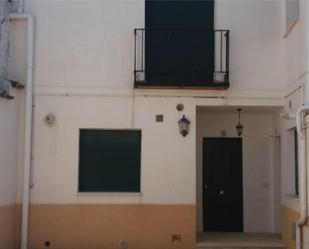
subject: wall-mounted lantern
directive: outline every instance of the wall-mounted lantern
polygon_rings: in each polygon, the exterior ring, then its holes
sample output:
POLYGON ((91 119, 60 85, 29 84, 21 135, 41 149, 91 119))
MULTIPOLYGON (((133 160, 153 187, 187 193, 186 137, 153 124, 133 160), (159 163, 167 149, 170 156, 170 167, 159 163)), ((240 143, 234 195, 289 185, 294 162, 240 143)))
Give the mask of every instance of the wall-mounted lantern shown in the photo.
POLYGON ((184 114, 183 117, 178 121, 179 129, 180 134, 184 137, 189 133, 189 130, 190 122, 185 116, 184 114))
POLYGON ((238 123, 236 126, 235 125, 236 131, 239 137, 242 136, 244 126, 243 128, 243 126, 240 122, 240 112, 243 110, 239 108, 238 110, 237 108, 238 112, 238 123))

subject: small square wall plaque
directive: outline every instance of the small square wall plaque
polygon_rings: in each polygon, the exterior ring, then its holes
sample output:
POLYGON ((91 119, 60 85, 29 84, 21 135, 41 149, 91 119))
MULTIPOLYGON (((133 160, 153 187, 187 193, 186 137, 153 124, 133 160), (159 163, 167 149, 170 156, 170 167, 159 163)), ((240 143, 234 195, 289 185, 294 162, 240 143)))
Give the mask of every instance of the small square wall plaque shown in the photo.
POLYGON ((164 118, 163 114, 157 114, 156 117, 156 122, 163 122, 164 118))

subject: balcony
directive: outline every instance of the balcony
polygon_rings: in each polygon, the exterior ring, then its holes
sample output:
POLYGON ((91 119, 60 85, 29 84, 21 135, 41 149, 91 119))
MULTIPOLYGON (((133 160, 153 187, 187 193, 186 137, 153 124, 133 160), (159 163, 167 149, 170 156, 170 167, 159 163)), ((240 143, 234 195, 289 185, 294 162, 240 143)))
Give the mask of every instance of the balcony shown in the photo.
POLYGON ((229 87, 229 44, 230 34, 229 30, 212 30, 212 31, 200 29, 153 29, 149 30, 141 29, 135 29, 134 58, 134 84, 135 88, 190 88, 225 89, 229 87))

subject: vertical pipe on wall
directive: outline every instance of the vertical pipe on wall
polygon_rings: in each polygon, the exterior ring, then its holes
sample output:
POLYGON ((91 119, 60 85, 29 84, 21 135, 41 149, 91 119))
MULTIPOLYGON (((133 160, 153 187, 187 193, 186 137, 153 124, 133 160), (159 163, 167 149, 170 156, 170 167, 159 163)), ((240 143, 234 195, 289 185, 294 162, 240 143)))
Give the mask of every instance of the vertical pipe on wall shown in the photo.
POLYGON ((308 197, 307 160, 307 145, 308 141, 306 135, 305 129, 304 127, 305 117, 309 112, 309 105, 306 103, 309 103, 309 79, 308 75, 309 71, 309 11, 309 2, 305 1, 300 1, 301 6, 300 11, 301 9, 300 17, 302 25, 302 33, 304 44, 303 48, 305 51, 304 62, 306 73, 305 81, 303 84, 303 102, 304 106, 300 107, 297 113, 296 117, 297 131, 299 135, 300 145, 301 149, 299 154, 300 156, 300 170, 299 174, 300 178, 300 202, 301 214, 299 220, 297 221, 296 240, 296 249, 302 249, 302 229, 303 225, 307 222, 308 212, 308 197))
POLYGON ((24 161, 23 178, 23 189, 22 212, 21 242, 21 249, 27 249, 28 239, 29 208, 30 198, 30 183, 32 152, 32 123, 33 101, 33 72, 34 50, 34 21, 32 16, 28 14, 23 14, 19 13, 17 14, 10 14, 10 20, 27 20, 27 69, 26 92, 25 117, 25 127, 24 156, 23 163, 24 161))
POLYGON ((302 226, 306 224, 308 207, 307 202, 307 196, 308 192, 307 187, 308 187, 307 180, 307 143, 305 128, 304 127, 305 117, 309 112, 309 105, 306 105, 299 108, 297 112, 296 117, 297 132, 299 136, 300 146, 299 157, 300 161, 299 166, 300 164, 300 169, 299 173, 300 179, 300 191, 299 195, 300 199, 301 215, 297 222, 296 239, 296 249, 302 249, 302 226))

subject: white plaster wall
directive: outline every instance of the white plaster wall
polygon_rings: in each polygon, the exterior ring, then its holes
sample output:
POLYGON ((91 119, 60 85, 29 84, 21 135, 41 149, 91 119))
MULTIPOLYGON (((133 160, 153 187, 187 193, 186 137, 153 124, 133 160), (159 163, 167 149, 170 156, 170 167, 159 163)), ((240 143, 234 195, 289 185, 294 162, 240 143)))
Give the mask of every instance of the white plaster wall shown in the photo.
POLYGON ((309 231, 308 227, 304 227, 304 231, 303 232, 304 236, 304 240, 303 245, 304 249, 309 249, 309 231))
MULTIPOLYGON (((295 127, 296 124, 294 119, 290 120, 281 120, 280 123, 281 143, 282 149, 282 203, 285 206, 300 213, 300 204, 299 197, 294 195, 294 176, 295 178, 294 170, 293 155, 291 155, 291 150, 289 138, 289 130, 295 127)), ((284 111, 287 112, 294 113, 303 103, 303 89, 301 88, 287 96, 284 111), (291 107, 289 106, 289 102, 291 102, 291 107)), ((304 228, 303 234, 304 236, 304 247, 306 248, 308 247, 309 233, 308 228, 304 228)), ((307 129, 307 138, 308 136, 308 125, 306 125, 307 129)), ((309 152, 307 144, 307 156, 309 152)), ((309 202, 309 192, 308 194, 308 204, 309 202)), ((308 116, 306 121, 308 124, 308 116)), ((309 180, 309 172, 307 177, 309 180)), ((308 164, 308 157, 307 159, 307 166, 308 164)))
MULTIPOLYGON (((276 182, 273 175, 274 169, 274 163, 273 148, 276 138, 272 137, 273 133, 273 113, 260 111, 252 112, 244 110, 241 116, 241 122, 244 126, 243 143, 243 183, 244 205, 244 232, 280 232, 280 219, 277 218, 280 213, 280 183, 276 182)), ((226 112, 218 110, 210 112, 201 109, 197 113, 197 146, 197 181, 197 222, 198 230, 202 232, 202 141, 203 137, 220 137, 220 131, 226 131, 227 137, 236 137, 235 125, 238 123, 238 113, 229 111, 226 112)))
POLYGON ((215 3, 215 27, 218 29, 228 29, 231 31, 230 52, 230 67, 231 89, 243 90, 244 89, 281 89, 285 88, 286 82, 285 69, 285 42, 283 38, 283 27, 282 18, 284 11, 282 4, 283 1, 261 1, 257 0, 243 1, 237 1, 216 0, 215 3))
MULTIPOLYGON (((132 88, 133 82, 134 28, 144 28, 144 0, 130 1, 121 0, 113 1, 36 1, 26 0, 26 10, 34 15, 36 23, 35 50, 35 85, 54 87, 58 86, 120 88, 132 88)), ((219 29, 231 29, 230 53, 231 89, 243 90, 270 89, 283 89, 285 85, 284 69, 284 49, 282 35, 282 1, 260 1, 256 0, 246 1, 239 0, 235 1, 216 0, 215 5, 215 26, 219 29)))
POLYGON ((36 100, 34 144, 33 185, 31 199, 32 203, 133 203, 168 204, 195 204, 195 131, 194 127, 186 138, 180 136, 177 123, 181 116, 176 110, 176 104, 182 100, 186 107, 186 113, 192 121, 192 128, 195 125, 195 106, 188 101, 175 98, 169 99, 137 97, 134 104, 131 97, 84 97, 72 96, 46 97, 38 96, 36 100), (133 128, 142 130, 141 190, 138 194, 77 194, 78 178, 78 158, 79 128, 124 129, 133 128), (55 113, 56 123, 52 126, 48 126, 43 120, 44 115, 49 112, 55 113), (164 123, 155 123, 155 114, 164 114, 164 123))
MULTIPOLYGON (((144 1, 34 1, 26 0, 26 11, 34 15, 35 21, 35 91, 34 138, 33 187, 31 199, 34 203, 189 203, 195 203, 195 132, 194 125, 196 104, 220 105, 241 103, 247 105, 266 103, 273 105, 281 104, 280 92, 267 90, 282 89, 281 74, 277 72, 281 67, 281 47, 278 43, 281 38, 277 36, 279 25, 278 1, 271 1, 265 5, 262 1, 251 1, 247 3, 243 1, 216 1, 216 24, 218 28, 231 28, 231 41, 232 89, 226 98, 209 100, 197 99, 188 97, 202 94, 186 90, 173 92, 170 96, 145 98, 143 93, 133 90, 133 72, 134 28, 144 27, 144 1), (143 130, 142 165, 142 193, 138 195, 77 195, 78 149, 78 128, 135 128, 143 130), (178 101, 186 102, 186 113, 192 122, 192 129, 189 137, 183 138, 178 134, 177 122, 180 117, 175 108, 178 101), (53 112, 58 120, 53 127, 49 127, 41 120, 47 112, 53 112), (165 115, 165 123, 159 124, 154 122, 154 116, 157 112, 165 115), (134 99, 133 94, 140 95, 134 99), (174 96, 185 96, 178 99, 174 96), (271 27, 265 24, 272 23, 271 27)), ((205 92, 201 95, 221 95, 226 96, 226 92, 205 92)))
MULTIPOLYGON (((179 115, 174 108, 178 99, 173 97, 151 98, 133 97, 133 68, 134 28, 144 27, 144 1, 34 1, 26 0, 26 11, 35 16, 35 82, 34 163, 32 202, 39 203, 88 203, 92 202, 111 203, 195 203, 195 155, 194 128, 189 137, 183 139, 179 136, 176 123, 179 115), (77 195, 78 128, 143 128, 142 193, 138 195, 107 196, 77 195), (58 120, 54 127, 47 127, 41 119, 48 112, 54 112, 58 120), (164 112, 167 121, 162 124, 154 123, 154 114, 158 112, 164 112), (161 171, 171 173, 162 175, 161 171)), ((188 115, 193 123, 195 119, 195 106, 199 104, 204 105, 268 105, 281 105, 281 90, 285 88, 284 63, 285 54, 282 33, 282 1, 221 1, 216 1, 216 28, 226 28, 231 30, 231 89, 226 92, 200 93, 185 90, 173 92, 171 96, 192 96, 221 95, 227 97, 210 101, 184 97, 189 109, 188 115)))
POLYGON ((36 48, 35 51, 35 81, 36 85, 52 86, 72 86, 76 87, 83 86, 92 87, 96 86, 108 88, 132 88, 133 82, 134 28, 140 28, 144 26, 144 1, 26 1, 27 11, 33 14, 36 22, 35 39, 36 48))
POLYGON ((272 118, 272 136, 273 140, 272 147, 272 154, 273 158, 272 159, 273 163, 271 171, 271 177, 272 181, 271 188, 271 193, 273 202, 272 203, 272 230, 278 232, 282 230, 281 216, 282 194, 282 148, 281 144, 282 140, 280 133, 280 125, 281 119, 279 118, 284 108, 279 108, 273 113, 272 118))
MULTIPOLYGON (((293 111, 305 103, 308 103, 309 94, 308 79, 308 61, 309 49, 308 45, 309 19, 309 5, 308 1, 300 1, 300 16, 299 20, 286 39, 286 63, 287 81, 290 89, 287 93, 290 95, 286 98, 286 101, 292 100, 294 104, 293 111), (302 85, 302 88, 293 93, 292 90, 302 85)), ((291 195, 291 186, 293 186, 293 181, 291 178, 293 175, 291 168, 290 157, 288 151, 287 130, 296 124, 292 121, 282 121, 282 131, 283 137, 282 146, 285 153, 282 160, 284 160, 282 165, 283 169, 282 175, 283 205, 284 205, 299 212, 300 208, 299 198, 291 195)), ((307 242, 309 237, 308 228, 304 232, 305 248, 308 244, 307 242)), ((284 109, 288 110, 293 108, 290 109, 287 102, 284 109)), ((307 177, 309 180, 309 175, 307 177)), ((308 155, 308 148, 307 153, 308 155)))
MULTIPOLYGON (((115 203, 180 204, 196 204, 196 162, 195 145, 196 105, 208 106, 225 105, 227 101, 223 98, 203 98, 150 95, 138 94, 134 97, 131 91, 115 91, 110 95, 103 91, 93 92, 78 92, 72 88, 67 92, 59 90, 55 92, 43 91, 37 91, 36 96, 34 122, 33 179, 34 187, 31 193, 31 203, 104 203, 108 204, 115 203), (78 178, 78 132, 80 128, 133 129, 142 129, 141 193, 137 194, 77 194, 78 178), (184 138, 179 134, 177 123, 183 113, 191 120, 191 129, 189 135, 184 138), (50 127, 43 120, 44 115, 50 112, 54 113, 56 117, 56 123, 50 127), (164 114, 164 123, 155 123, 155 114, 164 114), (180 114, 176 109, 177 103, 183 103, 186 109, 180 114)), ((241 98, 232 100, 236 104, 245 103, 249 105, 260 103, 260 105, 275 104, 271 100, 245 100, 241 98)), ((282 103, 275 101, 276 105, 282 103)))
MULTIPOLYGON (((300 1, 300 13, 299 20, 293 28, 284 39, 285 41, 285 47, 286 55, 285 62, 286 80, 287 86, 295 85, 302 83, 303 80, 308 72, 307 63, 307 59, 308 61, 307 54, 306 35, 309 27, 306 15, 307 15, 307 5, 308 5, 307 1, 300 1)), ((285 22, 285 14, 283 17, 283 22, 285 22)), ((284 6, 286 1, 282 1, 284 6)), ((284 28, 283 35, 286 31, 284 28)), ((285 12, 285 5, 284 10, 285 12)))
POLYGON ((194 102, 189 99, 173 98, 164 98, 138 97, 136 100, 136 127, 142 128, 143 132, 142 155, 142 165, 143 163, 142 174, 143 194, 145 194, 143 201, 146 203, 184 203, 195 204, 195 179, 196 175, 195 170, 195 107, 194 102), (182 137, 179 132, 178 121, 184 113, 191 122, 191 127, 189 135, 182 137), (155 123, 155 114, 164 114, 164 123, 155 123), (186 109, 180 114, 176 109, 176 104, 183 103, 186 109))
MULTIPOLYGON (((36 105, 34 119, 34 140, 33 153, 34 157, 33 166, 33 181, 34 187, 31 194, 31 200, 35 203, 77 203, 81 197, 77 195, 78 183, 78 170, 79 128, 131 128, 131 121, 132 99, 125 97, 116 97, 105 98, 93 97, 89 98, 77 97, 58 97, 54 96, 50 97, 36 97, 36 105), (50 112, 56 116, 56 122, 51 128, 43 121, 44 115, 50 112)), ((122 201, 121 198, 115 201, 122 201)))
MULTIPOLYGON (((281 149, 282 151, 281 155, 282 169, 282 201, 284 205, 297 211, 299 211, 299 201, 297 195, 296 197, 294 191, 295 189, 295 184, 294 155, 294 148, 292 147, 294 144, 294 140, 291 131, 293 129, 295 129, 296 125, 295 119, 280 119, 278 116, 279 129, 281 140, 281 149)), ((285 100, 285 105, 281 113, 288 113, 295 114, 298 108, 302 105, 303 101, 303 90, 302 88, 288 95, 285 100)))
MULTIPOLYGON (((305 22, 301 20, 284 40, 284 1, 226 1, 222 0, 216 1, 216 27, 231 29, 231 88, 227 92, 183 91, 157 91, 153 94, 181 96, 181 98, 170 97, 141 97, 133 98, 133 28, 144 27, 144 1, 32 1, 26 0, 26 11, 35 16, 35 84, 36 88, 34 130, 34 169, 33 178, 34 186, 31 197, 32 203, 171 203, 194 204, 196 199, 195 164, 195 105, 281 105, 281 90, 287 87, 301 84, 300 80, 306 72, 305 66, 303 26, 305 22), (135 195, 90 195, 77 195, 78 145, 78 128, 91 128, 132 128, 143 129, 142 182, 142 193, 135 195), (192 122, 190 135, 185 138, 179 136, 176 123, 180 115, 175 109, 177 102, 184 102, 186 107, 185 112, 192 122), (57 119, 55 126, 49 127, 41 120, 47 112, 55 112, 57 119), (165 123, 154 123, 156 113, 164 114, 165 123), (200 98, 207 95, 227 97, 221 99, 205 100, 200 98), (75 92, 74 96, 64 96, 69 92, 75 92), (184 96, 198 96, 199 98, 188 98, 184 96)), ((17 114, 19 106, 23 107, 23 94, 12 102, 0 99, 0 171, 0 205, 14 203, 16 199, 16 189, 21 186, 22 167, 16 169, 14 165, 22 165, 22 139, 17 137, 17 131, 22 135, 23 127, 23 111, 17 114), (19 176, 18 187, 16 185, 16 171, 19 176), (8 149, 19 147, 18 152, 8 149)), ((254 189, 251 185, 249 191, 261 190, 260 194, 252 199, 248 199, 251 194, 246 194, 247 206, 256 203, 251 211, 247 208, 245 229, 249 231, 278 231, 277 196, 277 183, 271 183, 269 188, 261 186, 278 172, 265 167, 270 166, 271 154, 267 157, 258 158, 256 163, 263 166, 254 189), (253 217, 256 208, 265 211, 265 214, 253 217)), ((11 34, 14 44, 11 55, 10 75, 16 80, 22 81, 25 77, 25 23, 21 23, 11 34)), ((277 122, 281 125, 282 163, 287 169, 285 147, 287 142, 283 134, 283 130, 293 126, 293 121, 271 121, 269 114, 259 114, 268 125, 258 128, 261 133, 262 144, 269 145, 261 148, 260 154, 269 153, 274 150, 265 137, 274 132, 271 122, 277 122)), ((286 183, 291 181, 287 171, 283 170, 282 175, 283 203, 298 208, 298 202, 285 197, 289 190, 286 183)), ((255 123, 247 123, 245 116, 244 121, 248 133, 255 123)), ((301 95, 297 95, 296 101, 302 99, 301 95)), ((19 190, 18 199, 22 196, 19 190)))

